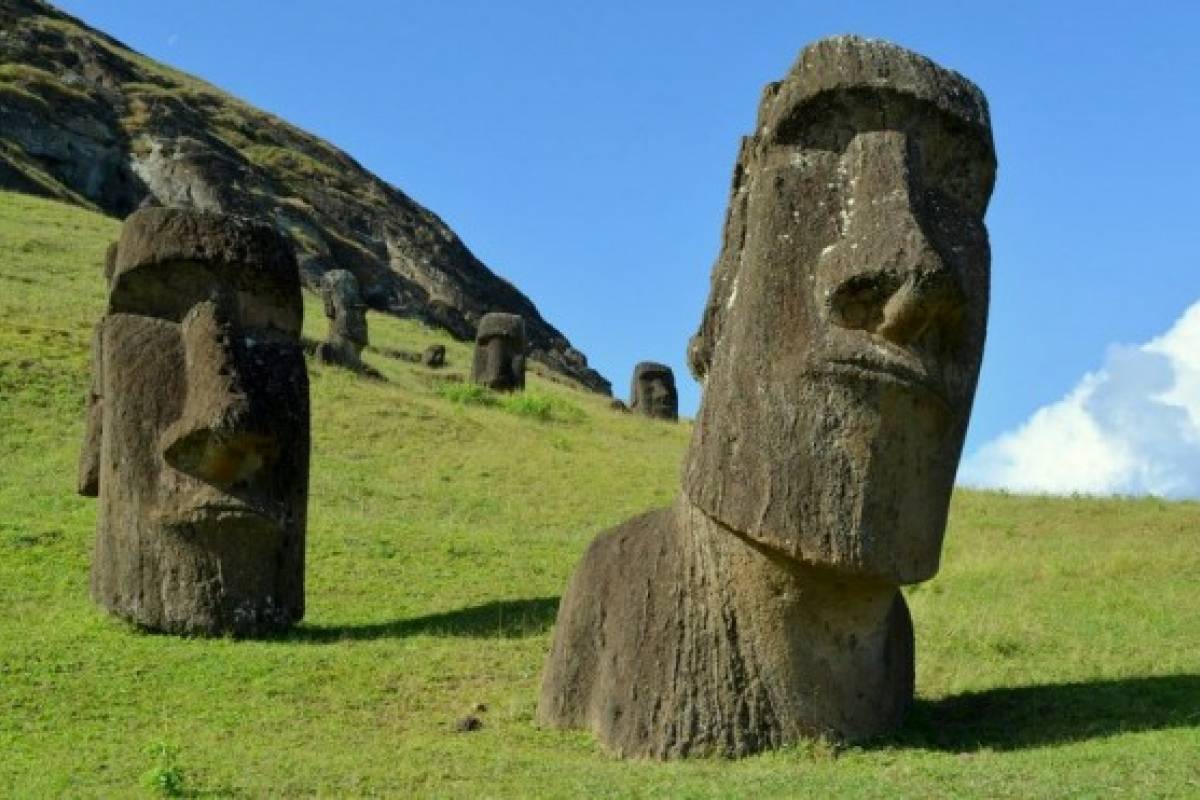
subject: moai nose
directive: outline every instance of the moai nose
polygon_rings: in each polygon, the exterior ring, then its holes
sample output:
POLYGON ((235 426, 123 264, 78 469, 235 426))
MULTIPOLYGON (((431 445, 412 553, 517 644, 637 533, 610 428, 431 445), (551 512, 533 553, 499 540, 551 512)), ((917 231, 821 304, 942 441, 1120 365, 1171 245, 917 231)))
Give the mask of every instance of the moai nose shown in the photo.
POLYGON ((842 157, 846 176, 842 237, 822 255, 821 273, 829 287, 826 298, 830 319, 840 327, 868 331, 900 345, 909 345, 933 330, 957 304, 953 300, 962 292, 954 275, 935 247, 925 227, 919 173, 911 144, 904 132, 878 131, 858 135, 842 157))
POLYGON ((248 383, 242 379, 245 357, 244 349, 237 340, 238 332, 219 300, 197 304, 181 322, 187 377, 187 395, 181 417, 165 431, 163 438, 163 457, 172 467, 223 488, 250 483, 261 469, 273 461, 278 453, 278 443, 270 433, 264 417, 244 388, 248 383))
POLYGON ((497 377, 509 377, 511 372, 511 354, 507 342, 501 337, 497 336, 490 339, 486 344, 488 371, 490 375, 497 377))

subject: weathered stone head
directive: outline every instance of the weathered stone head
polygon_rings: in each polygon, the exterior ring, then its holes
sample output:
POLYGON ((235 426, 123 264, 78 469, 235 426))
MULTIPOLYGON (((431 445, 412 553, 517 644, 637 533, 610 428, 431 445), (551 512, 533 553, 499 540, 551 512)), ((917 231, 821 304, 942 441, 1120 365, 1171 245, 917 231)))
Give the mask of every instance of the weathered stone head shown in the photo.
POLYGON ((526 337, 523 319, 520 315, 498 312, 484 314, 478 325, 472 370, 472 381, 495 390, 505 391, 523 389, 525 384, 525 361, 526 337))
POLYGON ((308 383, 299 340, 302 310, 298 270, 290 247, 271 227, 234 217, 182 209, 152 208, 135 213, 125 223, 115 255, 107 308, 95 338, 93 406, 81 469, 80 491, 100 497, 91 590, 98 604, 148 629, 195 633, 251 633, 286 627, 304 615, 304 552, 309 449, 308 383))
POLYGON ((907 583, 926 579, 936 572, 950 493, 972 404, 984 341, 988 305, 989 245, 983 218, 997 169, 986 102, 974 84, 920 56, 888 43, 843 35, 806 47, 789 76, 764 91, 755 134, 743 141, 735 173, 725 235, 701 329, 688 349, 693 370, 707 382, 685 471, 685 493, 703 512, 762 543, 806 562, 907 583))
POLYGON ((355 368, 361 367, 361 352, 368 343, 367 321, 366 317, 367 307, 360 292, 358 281, 350 271, 337 269, 326 272, 321 281, 321 291, 325 314, 329 321, 328 339, 317 351, 322 360, 355 368))
POLYGON ((599 535, 587 550, 562 599, 537 714, 545 725, 592 728, 604 743, 621 753, 674 758, 708 751, 738 756, 817 735, 859 740, 898 726, 914 695, 914 638, 900 584, 927 579, 937 570, 947 507, 980 366, 988 302, 989 250, 983 219, 996 169, 986 103, 975 85, 916 54, 885 42, 838 36, 809 46, 783 81, 766 88, 756 132, 741 144, 724 238, 701 328, 689 345, 689 364, 707 385, 685 465, 682 491, 673 507, 649 511, 599 535))
POLYGON ((636 365, 633 374, 629 409, 635 412, 657 419, 678 420, 678 396, 672 371, 669 366, 654 362, 641 362, 636 365))

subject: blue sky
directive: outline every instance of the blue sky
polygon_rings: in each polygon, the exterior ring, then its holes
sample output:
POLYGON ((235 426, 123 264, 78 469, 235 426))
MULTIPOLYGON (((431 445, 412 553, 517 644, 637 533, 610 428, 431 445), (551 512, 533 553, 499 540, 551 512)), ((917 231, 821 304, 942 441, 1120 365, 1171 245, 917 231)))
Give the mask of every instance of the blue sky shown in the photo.
POLYGON ((750 130, 761 85, 784 74, 803 45, 825 35, 849 32, 890 39, 963 73, 984 88, 992 109, 1000 172, 988 219, 993 251, 993 293, 988 345, 967 448, 967 482, 1021 487, 1020 475, 1047 474, 1032 490, 1151 492, 1173 496, 1200 495, 1200 476, 1163 484, 1143 476, 1187 471, 1200 451, 1200 378, 1193 396, 1186 354, 1200 345, 1200 325, 1188 325, 1185 313, 1200 297, 1200 89, 1200 4, 1180 2, 624 2, 496 2, 492 0, 333 3, 310 0, 61 0, 59 6, 152 56, 194 73, 331 141, 443 217, 487 264, 519 286, 624 394, 633 363, 650 358, 674 365, 684 413, 693 413, 700 395, 685 368, 684 351, 707 293, 738 137, 750 130), (1108 458, 1084 483, 1054 482, 1063 447, 1075 448, 1080 471, 1108 458), (1172 331, 1169 348, 1151 346, 1172 331))

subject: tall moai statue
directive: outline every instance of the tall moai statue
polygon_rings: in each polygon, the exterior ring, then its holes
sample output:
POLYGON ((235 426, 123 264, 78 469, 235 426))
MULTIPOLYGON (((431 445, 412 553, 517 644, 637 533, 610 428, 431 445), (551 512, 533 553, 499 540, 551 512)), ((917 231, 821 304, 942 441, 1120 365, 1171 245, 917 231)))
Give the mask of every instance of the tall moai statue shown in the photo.
POLYGON ((655 362, 641 362, 636 365, 633 373, 629 407, 630 411, 654 418, 674 421, 678 419, 678 396, 673 373, 669 366, 655 362))
POLYGON ((471 378, 472 382, 500 391, 523 390, 525 385, 526 349, 526 337, 523 319, 520 315, 500 312, 490 312, 482 317, 477 328, 471 378))
POLYGON ((304 612, 304 561, 309 455, 309 392, 300 339, 302 306, 298 267, 289 245, 272 227, 240 218, 182 209, 151 208, 134 213, 125 223, 113 259, 107 306, 94 338, 93 380, 79 483, 80 493, 100 498, 90 590, 95 601, 117 615, 145 628, 180 633, 249 635, 285 628, 301 619, 304 612))
POLYGON ((361 353, 368 343, 368 334, 366 314, 367 307, 362 297, 358 281, 353 274, 346 270, 337 269, 326 272, 322 278, 321 289, 325 315, 329 322, 328 339, 317 347, 317 356, 326 363, 337 364, 357 370, 363 369, 361 353))
POLYGON ((677 501, 603 533, 589 546, 564 595, 540 693, 539 720, 549 726, 591 728, 606 745, 622 754, 667 758, 709 752, 741 756, 817 734, 858 741, 898 726, 913 696, 914 657, 912 623, 899 586, 926 580, 937 572, 950 494, 975 391, 986 327, 990 255, 984 219, 996 168, 987 103, 974 84, 914 53, 884 42, 837 36, 806 47, 790 73, 763 94, 755 134, 742 142, 723 239, 699 333, 689 347, 690 362, 706 383, 677 501))

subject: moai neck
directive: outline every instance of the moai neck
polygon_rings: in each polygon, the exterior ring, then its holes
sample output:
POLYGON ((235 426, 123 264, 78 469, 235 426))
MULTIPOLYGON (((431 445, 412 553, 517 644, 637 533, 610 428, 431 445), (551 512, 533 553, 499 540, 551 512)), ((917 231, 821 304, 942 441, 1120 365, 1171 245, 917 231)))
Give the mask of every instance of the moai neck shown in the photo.
POLYGON ((843 575, 825 568, 804 564, 753 541, 711 519, 681 495, 675 510, 687 580, 679 599, 693 608, 692 637, 702 637, 692 654, 706 659, 703 672, 729 671, 728 680, 740 684, 740 691, 721 691, 720 685, 696 695, 697 702, 711 702, 713 721, 730 725, 728 736, 743 736, 757 727, 757 749, 796 740, 797 736, 828 735, 856 740, 899 722, 907 706, 913 686, 912 629, 906 605, 896 586, 880 580, 843 575), (737 716, 756 702, 761 725, 738 729, 737 716))

